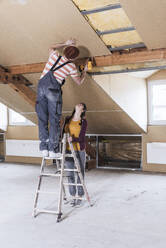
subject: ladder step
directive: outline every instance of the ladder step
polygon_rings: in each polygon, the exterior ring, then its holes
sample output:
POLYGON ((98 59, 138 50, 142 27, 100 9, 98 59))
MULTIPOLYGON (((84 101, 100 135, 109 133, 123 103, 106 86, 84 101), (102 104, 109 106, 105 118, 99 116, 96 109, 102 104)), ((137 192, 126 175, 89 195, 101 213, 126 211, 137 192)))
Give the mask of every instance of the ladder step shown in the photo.
POLYGON ((81 197, 72 197, 72 199, 76 199, 85 200, 85 196, 81 197))
POLYGON ((53 158, 49 157, 44 157, 44 159, 51 160, 62 160, 62 156, 63 157, 61 153, 61 156, 60 156, 56 158, 52 157, 53 158))
POLYGON ((78 170, 76 169, 64 169, 64 171, 73 171, 78 172, 78 170))
POLYGON ((65 157, 75 157, 71 154, 65 154, 65 157))
POLYGON ((54 194, 58 192, 45 191, 37 190, 37 193, 50 194, 54 194))
POLYGON ((40 176, 53 177, 60 177, 60 174, 56 174, 48 173, 44 173, 40 174, 40 176))
POLYGON ((60 214, 56 211, 53 211, 45 209, 35 209, 36 213, 45 213, 56 214, 60 214))
POLYGON ((63 185, 68 185, 79 186, 83 186, 83 184, 70 183, 63 183, 63 185))

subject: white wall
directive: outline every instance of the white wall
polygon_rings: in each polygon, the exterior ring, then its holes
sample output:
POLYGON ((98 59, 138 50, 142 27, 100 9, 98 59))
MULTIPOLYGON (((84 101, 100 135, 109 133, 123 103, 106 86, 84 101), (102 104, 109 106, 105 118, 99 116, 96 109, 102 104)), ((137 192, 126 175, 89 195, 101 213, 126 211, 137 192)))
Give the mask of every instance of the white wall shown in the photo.
POLYGON ((0 103, 0 129, 4 131, 8 130, 7 129, 8 120, 7 119, 7 108, 4 104, 0 103))
POLYGON ((121 108, 145 131, 147 130, 147 88, 145 79, 134 77, 127 74, 111 74, 109 75, 101 75, 93 76, 94 79, 121 108))

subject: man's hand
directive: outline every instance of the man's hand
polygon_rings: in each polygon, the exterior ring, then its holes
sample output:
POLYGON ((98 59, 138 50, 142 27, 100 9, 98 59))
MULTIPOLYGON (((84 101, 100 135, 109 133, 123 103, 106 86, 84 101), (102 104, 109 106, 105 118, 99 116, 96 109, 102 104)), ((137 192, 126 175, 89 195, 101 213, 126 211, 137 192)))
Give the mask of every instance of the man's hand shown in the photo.
POLYGON ((76 45, 76 39, 74 39, 70 38, 72 39, 67 40, 65 44, 66 45, 68 46, 72 45, 76 45))

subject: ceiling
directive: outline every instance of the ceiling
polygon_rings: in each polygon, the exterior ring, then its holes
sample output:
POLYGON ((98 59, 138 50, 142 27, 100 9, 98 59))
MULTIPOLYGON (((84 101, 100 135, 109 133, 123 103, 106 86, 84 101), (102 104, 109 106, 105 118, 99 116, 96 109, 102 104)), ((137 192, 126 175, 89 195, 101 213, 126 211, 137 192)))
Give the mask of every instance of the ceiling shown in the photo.
MULTIPOLYGON (((81 48, 81 57, 88 56, 96 56, 109 55, 116 50, 132 49, 134 47, 148 47, 153 48, 153 44, 150 43, 151 35, 151 31, 147 26, 154 22, 149 9, 148 16, 145 16, 146 11, 140 12, 139 1, 131 0, 133 1, 121 0, 120 2, 116 0, 75 0, 71 1, 67 0, 51 0, 47 1, 43 0, 0 0, 0 27, 1 31, 0 48, 0 65, 4 66, 19 65, 43 62, 47 61, 49 48, 52 44, 65 41, 71 37, 76 38, 78 46, 81 48), (83 12, 84 10, 89 11, 99 8, 112 7, 112 4, 116 8, 103 11, 98 11, 94 13, 83 12), (142 23, 138 23, 139 16, 144 19, 144 24, 148 20, 146 27, 141 29, 145 32, 140 32, 142 23), (150 32, 149 40, 143 34, 150 32), (137 4, 135 9, 133 3, 137 4)), ((89 122, 89 131, 92 132, 115 132, 130 132, 128 133, 142 132, 141 128, 100 88, 96 84, 92 78, 88 76, 85 84, 80 88, 73 83, 71 79, 68 80, 64 89, 64 104, 63 111, 72 111, 73 105, 82 100, 88 102, 89 110, 88 114, 89 122), (92 128, 97 122, 98 124, 94 130, 92 128), (104 111, 109 111, 106 116, 104 111), (108 116, 109 122, 105 121, 108 116)), ((34 110, 18 93, 14 91, 7 85, 0 85, 0 100, 19 112, 25 113, 24 115, 30 119, 36 121, 34 110)), ((36 86, 41 74, 34 73, 25 75, 33 84, 32 89, 36 90, 36 86)), ((155 1, 151 0, 152 4, 147 5, 145 0, 143 3, 147 8, 158 9, 157 4, 161 0, 155 1)), ((151 73, 156 71, 133 73, 133 76, 145 78, 151 73)), ((161 37, 156 33, 155 40, 161 37)), ((159 18, 161 21, 165 19, 159 18)), ((162 7, 166 6, 163 3, 162 7)))

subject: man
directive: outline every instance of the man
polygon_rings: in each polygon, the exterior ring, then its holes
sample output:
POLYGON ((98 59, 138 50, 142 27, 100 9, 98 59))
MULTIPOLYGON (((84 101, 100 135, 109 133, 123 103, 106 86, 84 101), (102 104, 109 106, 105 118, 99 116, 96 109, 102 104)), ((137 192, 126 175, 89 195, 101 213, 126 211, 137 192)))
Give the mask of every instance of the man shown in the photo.
POLYGON ((55 44, 50 48, 49 53, 49 57, 42 74, 38 84, 37 98, 36 105, 36 110, 38 117, 39 133, 40 145, 40 149, 44 157, 58 158, 60 156, 59 149, 60 125, 60 121, 62 113, 62 92, 61 88, 65 81, 65 78, 70 75, 77 84, 81 85, 84 81, 87 69, 87 64, 85 67, 83 73, 79 76, 75 65, 73 62, 79 55, 79 49, 75 46, 76 44, 75 39, 70 39, 63 43, 55 44), (57 50, 59 48, 63 48, 63 54, 61 57, 57 50), (49 129, 48 126, 48 120, 49 122, 49 129))

